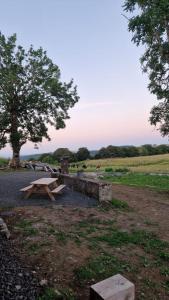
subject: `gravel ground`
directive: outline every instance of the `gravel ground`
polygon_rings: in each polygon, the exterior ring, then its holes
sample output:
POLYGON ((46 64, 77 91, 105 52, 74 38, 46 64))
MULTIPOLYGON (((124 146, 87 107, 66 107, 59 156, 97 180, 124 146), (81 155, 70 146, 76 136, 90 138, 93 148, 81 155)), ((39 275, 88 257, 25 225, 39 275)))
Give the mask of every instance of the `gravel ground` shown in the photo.
POLYGON ((91 207, 97 205, 97 200, 89 197, 80 193, 71 191, 68 187, 65 189, 62 194, 56 196, 56 201, 52 202, 46 195, 39 195, 35 194, 26 200, 24 198, 24 194, 19 191, 22 188, 29 185, 31 181, 44 177, 51 177, 48 173, 36 171, 23 171, 19 172, 15 172, 7 173, 0 173, 0 207, 4 207, 29 206, 36 206, 40 205, 45 206, 62 205, 66 206, 85 207, 91 207))
POLYGON ((40 290, 38 281, 34 278, 32 273, 26 268, 19 261, 12 251, 12 247, 11 242, 7 240, 0 234, 0 299, 3 300, 36 300, 40 290))

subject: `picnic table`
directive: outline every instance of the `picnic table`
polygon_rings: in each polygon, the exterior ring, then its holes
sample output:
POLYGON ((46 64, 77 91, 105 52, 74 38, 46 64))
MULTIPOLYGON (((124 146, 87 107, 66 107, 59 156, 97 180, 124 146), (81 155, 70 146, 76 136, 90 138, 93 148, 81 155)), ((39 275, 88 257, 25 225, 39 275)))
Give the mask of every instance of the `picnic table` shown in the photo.
POLYGON ((25 199, 29 198, 33 193, 43 194, 47 194, 53 202, 55 199, 53 195, 53 194, 57 194, 59 192, 64 188, 65 188, 65 185, 59 185, 59 187, 57 183, 58 179, 56 178, 42 178, 32 182, 31 183, 30 185, 26 187, 21 189, 20 191, 22 192, 26 192, 25 199))

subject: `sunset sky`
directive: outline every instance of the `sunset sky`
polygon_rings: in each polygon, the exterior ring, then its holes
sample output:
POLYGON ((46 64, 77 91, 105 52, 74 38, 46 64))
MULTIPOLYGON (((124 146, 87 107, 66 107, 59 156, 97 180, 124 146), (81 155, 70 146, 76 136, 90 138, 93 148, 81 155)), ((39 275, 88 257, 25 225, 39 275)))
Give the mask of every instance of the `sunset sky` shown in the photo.
MULTIPOLYGON (((27 143, 22 149, 21 154, 51 152, 60 147, 67 147, 74 151, 80 147, 85 146, 92 150, 109 145, 139 145, 147 143, 155 144, 168 143, 168 139, 160 137, 159 132, 148 123, 150 108, 158 102, 155 97, 149 94, 147 87, 147 76, 142 74, 139 59, 144 50, 133 45, 131 41, 131 34, 127 29, 127 21, 122 15, 122 0, 35 0, 7 0, 1 1, 0 20, 0 31, 7 36, 17 32, 18 43, 28 48, 31 43, 36 49, 40 46, 47 50, 48 56, 61 68, 62 79, 68 81, 73 78, 78 87, 78 93, 80 97, 79 103, 70 111, 70 118, 65 129, 57 131, 49 127, 52 140, 48 143, 45 139, 39 146, 39 150, 34 150, 33 143, 27 143)), ((8 156, 12 154, 9 146, 0 151, 0 156, 8 156)))

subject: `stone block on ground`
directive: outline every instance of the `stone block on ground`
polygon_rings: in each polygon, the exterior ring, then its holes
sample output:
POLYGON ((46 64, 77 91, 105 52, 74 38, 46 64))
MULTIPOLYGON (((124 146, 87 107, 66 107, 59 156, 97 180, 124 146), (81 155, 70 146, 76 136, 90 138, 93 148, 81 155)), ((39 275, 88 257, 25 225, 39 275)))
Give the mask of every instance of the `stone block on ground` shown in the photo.
POLYGON ((112 200, 113 196, 113 194, 112 185, 107 183, 101 183, 99 186, 99 201, 102 202, 108 202, 112 200))
POLYGON ((116 275, 102 281, 91 286, 90 291, 90 300, 134 300, 135 298, 135 289, 134 284, 119 274, 116 275))
POLYGON ((10 233, 6 224, 2 218, 0 218, 0 233, 1 233, 6 236, 7 239, 11 238, 10 237, 10 233))

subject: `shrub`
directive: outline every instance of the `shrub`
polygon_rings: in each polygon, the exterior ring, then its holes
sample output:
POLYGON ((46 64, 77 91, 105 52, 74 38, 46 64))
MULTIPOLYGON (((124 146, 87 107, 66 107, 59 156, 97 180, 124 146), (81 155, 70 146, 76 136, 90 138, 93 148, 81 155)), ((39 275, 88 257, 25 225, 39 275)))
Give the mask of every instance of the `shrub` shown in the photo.
POLYGON ((125 172, 123 173, 129 172, 129 169, 125 168, 119 168, 115 169, 115 172, 125 172))
POLYGON ((105 172, 113 172, 113 168, 111 167, 107 167, 109 168, 105 168, 105 172))

